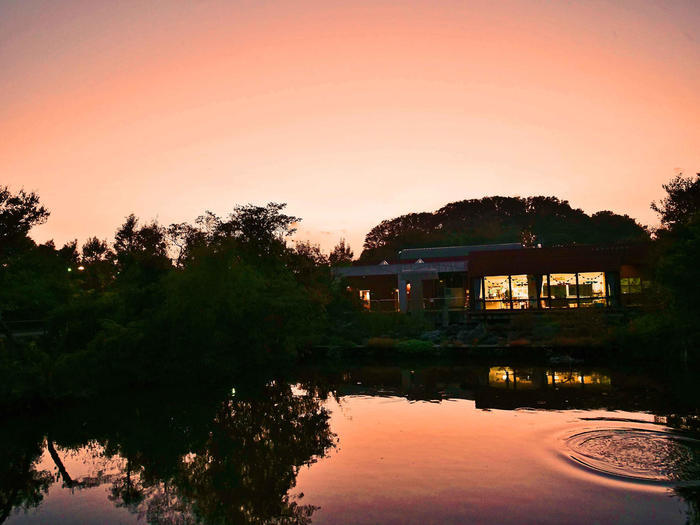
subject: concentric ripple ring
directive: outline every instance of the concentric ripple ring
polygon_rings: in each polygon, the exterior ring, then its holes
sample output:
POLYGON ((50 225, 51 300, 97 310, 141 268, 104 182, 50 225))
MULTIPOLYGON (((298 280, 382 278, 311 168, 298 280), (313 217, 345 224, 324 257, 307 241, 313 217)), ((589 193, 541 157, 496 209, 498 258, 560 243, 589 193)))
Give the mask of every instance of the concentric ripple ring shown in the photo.
POLYGON ((674 433, 632 428, 617 428, 587 431, 575 434, 565 440, 570 450, 571 459, 588 468, 604 474, 647 482, 693 484, 700 484, 700 440, 674 433))

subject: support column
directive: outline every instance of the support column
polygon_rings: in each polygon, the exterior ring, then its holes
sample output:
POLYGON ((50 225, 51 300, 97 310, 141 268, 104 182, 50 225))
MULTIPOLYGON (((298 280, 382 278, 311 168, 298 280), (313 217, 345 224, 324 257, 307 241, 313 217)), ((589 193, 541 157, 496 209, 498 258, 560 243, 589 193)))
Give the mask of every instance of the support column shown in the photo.
POLYGON ((419 312, 423 310, 423 281, 420 275, 416 278, 411 280, 411 289, 409 301, 409 311, 414 312, 419 312))
POLYGON ((401 313, 406 313, 408 309, 408 300, 407 296, 406 287, 407 282, 398 275, 398 289, 399 305, 399 309, 401 313))

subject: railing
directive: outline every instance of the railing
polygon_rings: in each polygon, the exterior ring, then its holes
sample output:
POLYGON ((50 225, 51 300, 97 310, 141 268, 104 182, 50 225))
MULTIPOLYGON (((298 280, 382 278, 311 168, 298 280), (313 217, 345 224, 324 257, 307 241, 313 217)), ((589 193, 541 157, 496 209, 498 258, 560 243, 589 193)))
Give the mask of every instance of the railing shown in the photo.
POLYGON ((466 299, 451 297, 445 298, 423 298, 423 309, 427 311, 441 311, 445 309, 452 311, 457 311, 466 310, 468 306, 466 299))
MULTIPOLYGON (((399 311, 399 304, 398 299, 373 299, 369 301, 369 311, 388 312, 394 312, 399 311)), ((367 305, 367 302, 364 303, 367 305)))

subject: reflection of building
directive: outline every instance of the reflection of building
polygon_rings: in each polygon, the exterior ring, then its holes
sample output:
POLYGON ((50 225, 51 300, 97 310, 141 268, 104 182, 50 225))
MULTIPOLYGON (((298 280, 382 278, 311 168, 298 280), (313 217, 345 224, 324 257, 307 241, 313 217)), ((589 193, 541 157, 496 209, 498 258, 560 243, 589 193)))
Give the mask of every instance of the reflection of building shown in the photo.
MULTIPOLYGON (((538 408, 592 408, 627 409, 639 406, 638 380, 628 380, 618 377, 614 382, 609 371, 586 369, 556 369, 533 366, 507 366, 489 367, 485 365, 451 365, 412 367, 375 365, 351 367, 335 373, 333 377, 324 377, 324 386, 338 395, 400 396, 410 400, 439 401, 450 399, 474 400, 477 408, 490 408, 511 409, 523 407, 538 408)), ((659 400, 667 401, 668 397, 663 391, 654 393, 659 400)), ((649 402, 649 392, 645 391, 644 399, 649 402)), ((306 379, 305 384, 314 384, 306 379)))
POLYGON ((493 245, 446 247, 402 250, 398 254, 398 260, 377 265, 353 266, 335 269, 336 275, 344 277, 352 290, 359 294, 366 308, 373 310, 406 312, 424 310, 445 312, 465 310, 521 310, 638 305, 645 286, 644 273, 645 245, 581 246, 546 248, 525 248, 518 244, 497 244, 493 245))
POLYGON ((610 389, 611 384, 611 377, 599 372, 586 372, 574 370, 563 370, 532 368, 515 369, 510 367, 490 367, 489 372, 489 378, 488 383, 490 387, 501 388, 524 389, 561 388, 580 388, 602 390, 610 389))

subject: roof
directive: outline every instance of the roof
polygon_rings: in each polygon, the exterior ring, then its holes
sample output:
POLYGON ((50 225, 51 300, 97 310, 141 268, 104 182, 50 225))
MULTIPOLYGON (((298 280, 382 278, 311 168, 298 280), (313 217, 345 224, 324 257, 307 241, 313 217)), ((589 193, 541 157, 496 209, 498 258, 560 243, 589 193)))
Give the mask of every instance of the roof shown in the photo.
POLYGON ((454 246, 440 247, 420 248, 404 249, 398 252, 399 260, 428 259, 444 258, 467 257, 471 252, 492 251, 511 250, 524 248, 520 243, 505 243, 501 244, 474 245, 462 246, 454 246))
POLYGON ((350 277, 377 275, 390 275, 409 274, 413 273, 420 274, 446 272, 467 272, 467 262, 463 260, 457 261, 446 261, 422 263, 415 263, 393 264, 385 265, 381 264, 358 266, 337 267, 333 269, 334 274, 339 276, 350 277))
POLYGON ((532 248, 514 252, 494 251, 479 253, 469 258, 469 271, 473 276, 486 275, 529 274, 562 272, 619 271, 623 265, 644 267, 649 253, 649 243, 631 243, 614 245, 577 245, 561 247, 548 247, 536 249, 532 248))

